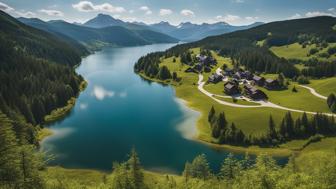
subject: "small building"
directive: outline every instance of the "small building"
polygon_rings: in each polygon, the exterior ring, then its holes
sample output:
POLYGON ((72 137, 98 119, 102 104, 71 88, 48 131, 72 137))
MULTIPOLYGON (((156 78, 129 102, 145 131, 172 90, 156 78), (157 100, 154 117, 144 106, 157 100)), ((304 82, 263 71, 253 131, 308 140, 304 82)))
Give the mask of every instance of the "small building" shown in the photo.
POLYGON ((253 81, 254 81, 256 85, 260 86, 264 86, 265 82, 265 78, 263 77, 259 77, 261 76, 254 75, 253 77, 253 81))
POLYGON ((239 87, 235 82, 229 81, 225 83, 224 86, 224 92, 228 95, 235 95, 240 93, 239 87))
POLYGON ((257 89, 257 88, 247 84, 244 85, 245 93, 248 97, 249 97, 254 100, 260 100, 267 99, 267 95, 262 91, 259 89, 257 89))
POLYGON ((242 78, 251 81, 249 80, 253 80, 254 75, 249 71, 244 71, 246 72, 242 72, 241 77, 242 75, 242 78))
POLYGON ((203 64, 199 63, 197 64, 193 67, 194 70, 198 72, 202 72, 203 68, 203 64))
POLYGON ((278 89, 280 88, 280 84, 279 84, 278 80, 270 79, 266 79, 265 84, 265 88, 269 90, 273 90, 278 89))
POLYGON ((233 69, 227 68, 224 70, 224 75, 229 76, 233 75, 234 73, 233 69))
POLYGON ((216 73, 212 74, 208 79, 209 84, 210 83, 214 83, 215 84, 223 80, 223 76, 216 73))
POLYGON ((242 79, 241 73, 240 72, 236 72, 232 77, 238 80, 242 79))

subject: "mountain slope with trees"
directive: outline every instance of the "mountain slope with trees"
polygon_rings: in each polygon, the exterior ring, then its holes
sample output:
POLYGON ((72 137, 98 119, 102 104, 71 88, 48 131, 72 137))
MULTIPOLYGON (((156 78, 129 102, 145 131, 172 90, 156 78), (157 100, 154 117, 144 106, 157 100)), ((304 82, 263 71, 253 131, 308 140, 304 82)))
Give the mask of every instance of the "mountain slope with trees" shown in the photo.
POLYGON ((77 65, 81 60, 81 56, 86 55, 87 51, 80 51, 58 37, 25 25, 1 11, 0 13, 0 84, 0 111, 6 115, 11 120, 17 135, 25 135, 29 143, 36 144, 36 125, 43 123, 46 115, 50 114, 52 110, 65 106, 71 98, 75 97, 79 94, 80 86, 84 79, 74 71, 73 66, 77 65))

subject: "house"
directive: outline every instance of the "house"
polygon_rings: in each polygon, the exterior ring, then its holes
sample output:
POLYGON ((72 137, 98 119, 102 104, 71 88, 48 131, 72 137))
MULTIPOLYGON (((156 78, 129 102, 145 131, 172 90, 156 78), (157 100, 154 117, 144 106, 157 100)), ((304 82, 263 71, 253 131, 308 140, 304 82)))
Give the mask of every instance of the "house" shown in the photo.
POLYGON ((245 84, 244 86, 245 92, 245 94, 249 97, 254 100, 260 100, 267 99, 267 95, 262 91, 248 84, 245 84))
POLYGON ((234 73, 234 71, 233 70, 229 68, 225 68, 224 73, 224 75, 229 76, 233 75, 234 73))
POLYGON ((230 81, 224 84, 224 90, 227 95, 235 95, 240 93, 239 87, 238 87, 237 83, 230 81))
POLYGON ((279 89, 280 88, 280 84, 279 84, 278 80, 270 79, 266 79, 265 84, 265 88, 269 90, 279 89))
POLYGON ((246 72, 242 72, 242 74, 241 74, 243 79, 250 80, 248 81, 253 80, 254 75, 249 71, 244 71, 246 72))
POLYGON ((263 77, 259 77, 261 76, 254 75, 253 78, 253 80, 255 83, 256 84, 259 86, 264 86, 265 80, 265 78, 263 77))
POLYGON ((241 73, 242 72, 236 72, 232 77, 238 80, 240 80, 242 78, 241 73))
POLYGON ((223 80, 223 76, 216 73, 212 74, 208 79, 209 84, 210 83, 214 83, 215 84, 223 80))
POLYGON ((194 70, 198 72, 202 72, 203 66, 203 64, 199 63, 197 64, 193 67, 194 70))

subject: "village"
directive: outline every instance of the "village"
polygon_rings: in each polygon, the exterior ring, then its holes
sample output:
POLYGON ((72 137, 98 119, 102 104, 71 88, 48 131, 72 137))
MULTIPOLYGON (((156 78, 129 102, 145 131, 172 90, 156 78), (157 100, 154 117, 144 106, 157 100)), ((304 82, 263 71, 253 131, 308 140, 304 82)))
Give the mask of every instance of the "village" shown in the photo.
MULTIPOLYGON (((235 98, 243 96, 248 99, 255 100, 253 101, 267 100, 268 98, 265 92, 259 88, 263 87, 267 90, 277 90, 281 89, 281 85, 278 80, 269 78, 265 78, 246 70, 239 68, 235 69, 229 68, 225 65, 221 68, 217 68, 215 72, 208 77, 207 84, 211 83, 216 84, 223 82, 223 92, 227 95, 231 96, 235 98)), ((217 65, 217 60, 210 56, 201 55, 197 55, 195 59, 199 62, 192 67, 190 67, 184 71, 187 72, 200 73, 205 72, 211 72, 212 68, 217 65)))

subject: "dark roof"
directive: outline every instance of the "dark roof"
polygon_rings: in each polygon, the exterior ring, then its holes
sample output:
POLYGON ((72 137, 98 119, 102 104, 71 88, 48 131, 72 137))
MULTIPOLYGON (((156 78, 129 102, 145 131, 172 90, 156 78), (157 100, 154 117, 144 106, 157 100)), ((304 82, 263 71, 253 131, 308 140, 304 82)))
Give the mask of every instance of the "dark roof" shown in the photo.
POLYGON ((259 81, 260 80, 265 78, 255 75, 253 76, 253 80, 259 81))

